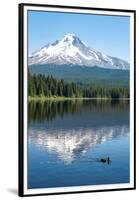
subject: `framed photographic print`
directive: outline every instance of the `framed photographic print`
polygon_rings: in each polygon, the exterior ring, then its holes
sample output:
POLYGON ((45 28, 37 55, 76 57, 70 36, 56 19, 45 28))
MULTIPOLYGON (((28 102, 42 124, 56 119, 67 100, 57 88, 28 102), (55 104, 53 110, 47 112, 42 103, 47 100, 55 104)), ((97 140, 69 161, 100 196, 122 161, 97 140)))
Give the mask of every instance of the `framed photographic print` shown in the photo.
POLYGON ((24 196, 90 192, 135 189, 136 180, 135 169, 135 146, 136 142, 135 127, 135 88, 136 84, 135 79, 135 49, 135 33, 136 19, 134 10, 125 10, 84 7, 76 7, 52 5, 26 4, 19 4, 19 195, 24 196))

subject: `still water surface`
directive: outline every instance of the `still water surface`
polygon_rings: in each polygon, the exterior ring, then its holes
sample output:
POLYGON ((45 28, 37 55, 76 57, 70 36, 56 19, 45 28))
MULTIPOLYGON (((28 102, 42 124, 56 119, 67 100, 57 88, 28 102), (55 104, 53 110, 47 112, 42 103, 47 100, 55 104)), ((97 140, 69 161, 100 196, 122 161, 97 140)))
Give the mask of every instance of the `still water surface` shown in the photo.
POLYGON ((58 101, 32 102, 29 103, 28 112, 28 188, 39 188, 60 187, 73 186, 92 185, 105 184, 124 183, 128 183, 130 175, 129 172, 129 127, 129 101, 111 101, 79 100, 66 100, 64 101, 58 101), (101 161, 109 156, 111 163, 101 162, 101 161))

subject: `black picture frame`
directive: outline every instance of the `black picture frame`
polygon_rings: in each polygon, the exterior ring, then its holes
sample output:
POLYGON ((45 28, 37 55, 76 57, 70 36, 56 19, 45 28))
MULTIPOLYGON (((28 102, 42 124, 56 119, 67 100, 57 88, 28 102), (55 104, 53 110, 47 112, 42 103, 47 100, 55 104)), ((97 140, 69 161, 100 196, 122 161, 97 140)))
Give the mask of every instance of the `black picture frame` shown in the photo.
POLYGON ((18 76, 18 80, 19 86, 18 84, 19 92, 18 90, 19 96, 18 95, 19 102, 18 108, 19 112, 18 114, 19 118, 19 125, 18 146, 18 167, 19 171, 18 176, 18 193, 20 197, 29 196, 33 196, 52 195, 65 194, 76 193, 101 192, 114 191, 131 190, 135 190, 136 188, 136 10, 113 9, 107 8, 82 7, 72 6, 52 5, 40 4, 20 3, 18 9, 18 18, 19 22, 18 26, 19 30, 18 29, 19 41, 18 51, 19 53, 19 66, 18 70, 19 70, 18 76), (26 7, 33 7, 54 8, 67 9, 65 8, 72 9, 88 10, 103 11, 117 12, 128 13, 132 13, 134 17, 134 69, 134 126, 134 174, 134 178, 133 176, 134 182, 133 187, 124 188, 104 189, 93 190, 83 191, 75 191, 57 192, 43 193, 25 194, 24 189, 24 137, 24 10, 26 7))

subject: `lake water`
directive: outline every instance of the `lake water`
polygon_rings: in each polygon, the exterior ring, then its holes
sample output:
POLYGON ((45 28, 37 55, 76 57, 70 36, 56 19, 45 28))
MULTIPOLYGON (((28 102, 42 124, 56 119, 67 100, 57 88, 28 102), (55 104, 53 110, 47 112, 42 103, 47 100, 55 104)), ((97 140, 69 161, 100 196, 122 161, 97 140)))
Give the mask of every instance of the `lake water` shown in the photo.
POLYGON ((125 183, 129 183, 129 179, 130 175, 129 170, 130 169, 129 162, 130 159, 129 154, 129 143, 130 139, 129 124, 129 101, 109 101, 101 100, 103 101, 87 100, 66 100, 64 101, 56 101, 34 102, 30 102, 28 108, 28 188, 40 188, 61 187, 72 186, 93 185, 106 184, 125 183), (106 160, 102 160, 109 157, 111 161, 109 164, 106 160))

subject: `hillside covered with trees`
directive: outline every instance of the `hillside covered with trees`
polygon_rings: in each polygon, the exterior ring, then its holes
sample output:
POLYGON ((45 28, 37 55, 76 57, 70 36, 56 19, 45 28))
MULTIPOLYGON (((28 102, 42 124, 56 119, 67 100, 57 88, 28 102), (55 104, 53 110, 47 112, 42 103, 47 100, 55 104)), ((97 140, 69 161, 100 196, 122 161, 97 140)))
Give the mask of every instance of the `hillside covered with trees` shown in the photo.
POLYGON ((82 85, 76 84, 78 83, 64 81, 63 79, 57 79, 52 76, 53 75, 48 75, 48 76, 40 74, 35 75, 37 74, 32 75, 31 73, 28 73, 28 93, 29 97, 49 97, 47 98, 56 97, 75 98, 109 98, 114 99, 125 98, 129 98, 129 88, 127 87, 108 87, 104 86, 86 85, 82 85))

